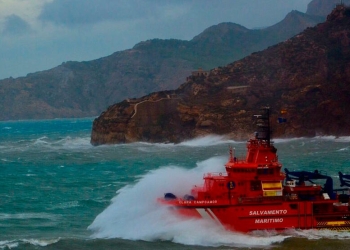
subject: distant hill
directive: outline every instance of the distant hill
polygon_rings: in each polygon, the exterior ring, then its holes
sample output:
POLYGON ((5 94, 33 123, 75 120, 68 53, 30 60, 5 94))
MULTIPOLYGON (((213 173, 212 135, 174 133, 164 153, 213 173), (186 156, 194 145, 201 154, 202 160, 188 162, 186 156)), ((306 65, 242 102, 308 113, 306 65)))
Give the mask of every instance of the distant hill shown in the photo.
MULTIPOLYGON (((92 144, 97 145, 101 144, 140 141, 163 142, 176 142, 204 135, 213 134, 227 135, 235 139, 246 139, 254 131, 252 115, 261 107, 268 105, 272 110, 271 122, 274 137, 290 137, 328 135, 350 135, 350 114, 348 110, 350 98, 350 9, 339 4, 328 17, 326 22, 320 24, 267 49, 250 55, 226 66, 194 74, 175 91, 166 91, 154 93, 138 99, 131 99, 111 106, 94 121, 91 138, 92 144), (277 124, 278 118, 288 121, 282 124, 277 124)), ((243 28, 236 26, 242 34, 246 31, 243 28)))
POLYGON ((279 24, 263 29, 251 30, 234 23, 222 23, 208 28, 190 41, 154 39, 138 43, 131 49, 118 52, 106 57, 95 60, 83 62, 67 62, 52 69, 40 72, 29 74, 25 77, 4 79, 0 81, 0 120, 37 119, 64 117, 82 117, 98 115, 110 105, 128 98, 139 97, 157 91, 175 89, 183 83, 193 70, 200 68, 207 70, 236 61, 254 52, 262 50, 277 43, 284 41, 305 29, 325 20, 325 17, 305 14, 293 10, 279 24))

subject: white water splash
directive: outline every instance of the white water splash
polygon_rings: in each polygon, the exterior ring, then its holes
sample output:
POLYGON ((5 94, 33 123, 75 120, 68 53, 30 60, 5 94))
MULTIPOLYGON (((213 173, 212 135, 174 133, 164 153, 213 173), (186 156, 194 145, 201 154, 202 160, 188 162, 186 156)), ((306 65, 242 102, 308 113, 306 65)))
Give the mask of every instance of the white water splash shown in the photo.
POLYGON ((90 148, 94 147, 90 144, 90 137, 73 137, 67 136, 65 137, 57 140, 57 139, 44 138, 40 138, 36 141, 40 140, 44 145, 45 143, 47 148, 59 150, 60 149, 70 150, 83 149, 90 148))
POLYGON ((134 186, 127 186, 118 191, 118 195, 112 200, 112 204, 96 217, 94 222, 87 228, 93 232, 92 238, 120 238, 132 240, 144 240, 148 241, 159 240, 167 240, 188 245, 217 246, 266 246, 276 242, 280 242, 289 236, 273 235, 265 237, 237 233, 226 231, 212 221, 188 219, 184 219, 176 216, 166 207, 156 202, 157 198, 163 197, 164 193, 171 192, 178 196, 182 196, 189 193, 194 184, 202 184, 202 178, 204 173, 209 172, 220 172, 224 171, 224 164, 227 158, 215 157, 202 162, 198 163, 196 168, 189 170, 184 169, 175 166, 158 169, 150 172, 144 176, 134 186))
POLYGON ((60 219, 60 215, 45 213, 17 213, 13 214, 5 213, 0 213, 0 221, 5 220, 14 220, 12 219, 19 220, 40 219, 44 219, 48 220, 57 221, 60 219))
POLYGON ((350 136, 338 136, 340 137, 336 136, 318 136, 314 138, 316 139, 329 141, 340 142, 350 142, 350 136))
POLYGON ((10 249, 17 248, 19 246, 19 242, 15 241, 16 240, 10 241, 4 240, 6 241, 0 241, 0 249, 10 249))
POLYGON ((57 243, 60 239, 61 238, 56 238, 58 239, 23 239, 22 242, 31 244, 31 245, 43 247, 53 244, 57 243))
POLYGON ((285 231, 284 234, 287 234, 291 236, 297 237, 301 237, 306 238, 310 240, 316 240, 324 238, 331 239, 350 239, 350 232, 348 231, 338 231, 323 229, 325 230, 318 230, 314 229, 306 230, 301 230, 291 229, 285 231))
POLYGON ((299 137, 301 138, 274 138, 271 140, 275 143, 288 143, 294 141, 305 140, 305 138, 303 137, 299 137))
POLYGON ((63 209, 67 209, 71 208, 78 207, 80 206, 79 201, 69 201, 67 202, 62 202, 60 203, 47 208, 49 210, 63 209))
POLYGON ((177 145, 179 145, 179 146, 198 147, 211 146, 221 144, 225 144, 231 142, 235 142, 233 141, 226 140, 224 136, 210 135, 208 135, 208 136, 196 138, 191 140, 185 141, 177 145))
POLYGON ((0 249, 14 249, 24 244, 31 244, 29 245, 44 247, 59 242, 60 238, 56 238, 58 239, 27 239, 15 240, 7 241, 9 240, 4 241, 0 241, 0 249))

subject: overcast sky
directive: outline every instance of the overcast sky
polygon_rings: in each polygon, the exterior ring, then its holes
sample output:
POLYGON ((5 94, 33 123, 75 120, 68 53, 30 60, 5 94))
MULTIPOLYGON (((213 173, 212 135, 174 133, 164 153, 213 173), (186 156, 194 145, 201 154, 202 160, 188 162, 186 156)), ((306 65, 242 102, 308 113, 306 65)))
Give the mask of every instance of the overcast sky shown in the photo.
POLYGON ((27 74, 52 68, 66 61, 83 61, 95 59, 110 55, 115 52, 131 48, 138 42, 154 38, 168 39, 172 38, 185 40, 189 40, 211 26, 223 22, 231 22, 243 25, 248 28, 264 27, 272 25, 282 20, 290 11, 295 10, 306 12, 307 4, 312 0, 0 0, 0 79, 23 76, 27 74))

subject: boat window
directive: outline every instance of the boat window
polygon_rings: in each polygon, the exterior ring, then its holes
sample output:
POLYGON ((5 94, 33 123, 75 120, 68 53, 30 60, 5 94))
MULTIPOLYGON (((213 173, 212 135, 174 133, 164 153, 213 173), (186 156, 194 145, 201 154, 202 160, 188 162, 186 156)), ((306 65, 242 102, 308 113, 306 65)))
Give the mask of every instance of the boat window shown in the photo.
POLYGON ((263 169, 258 169, 257 173, 259 174, 257 175, 273 175, 274 171, 273 169, 269 168, 265 168, 263 169))
POLYGON ((235 168, 231 171, 238 173, 252 173, 256 172, 256 169, 254 168, 235 168))
POLYGON ((251 191, 257 191, 262 190, 261 181, 251 181, 250 186, 251 191))

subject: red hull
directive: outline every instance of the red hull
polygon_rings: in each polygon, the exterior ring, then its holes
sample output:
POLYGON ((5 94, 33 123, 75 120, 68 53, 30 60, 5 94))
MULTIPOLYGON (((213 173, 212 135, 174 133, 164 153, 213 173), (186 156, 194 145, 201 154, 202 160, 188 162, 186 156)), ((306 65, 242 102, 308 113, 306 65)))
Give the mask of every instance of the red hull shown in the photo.
POLYGON ((276 230, 278 231, 288 229, 320 229, 343 230, 350 230, 350 215, 348 203, 335 203, 331 200, 327 201, 310 202, 300 201, 291 202, 283 201, 277 201, 268 203, 232 205, 224 204, 220 205, 216 200, 212 201, 214 205, 204 206, 199 206, 195 204, 201 201, 190 201, 178 200, 170 202, 162 200, 161 202, 176 208, 174 211, 183 216, 193 218, 200 218, 212 220, 221 225, 228 230, 246 232, 257 230, 276 230), (319 208, 323 208, 329 211, 320 211, 319 208))

